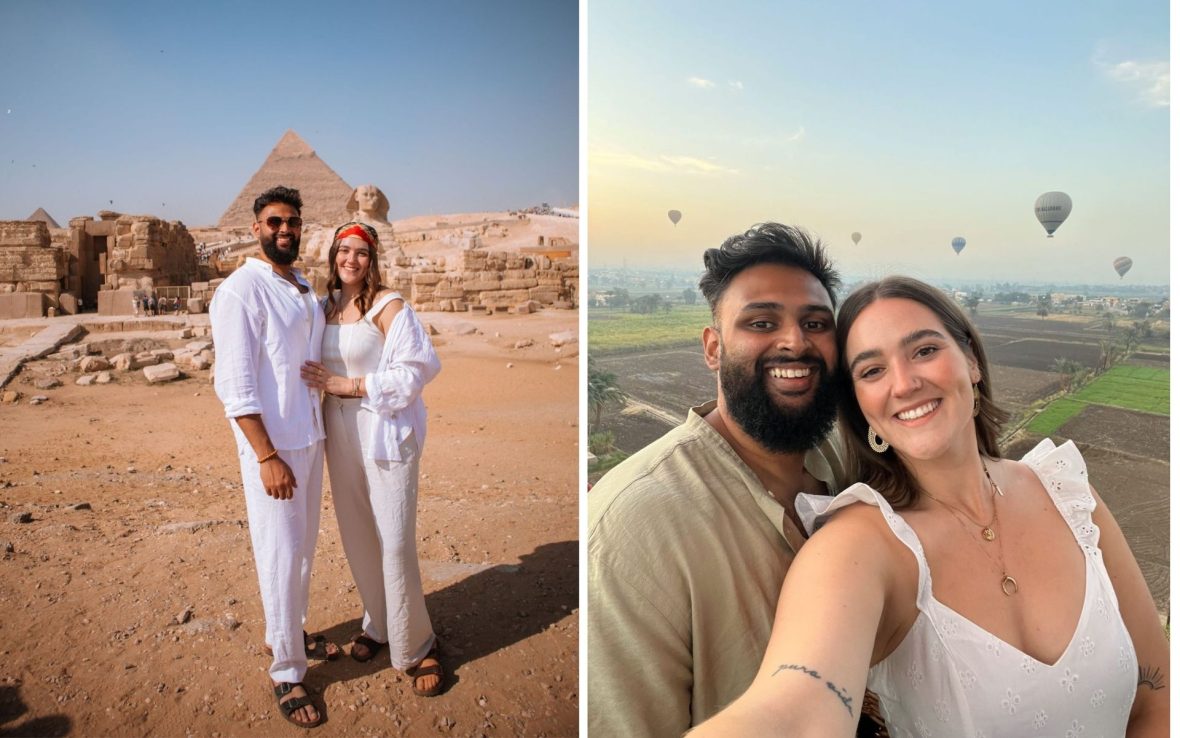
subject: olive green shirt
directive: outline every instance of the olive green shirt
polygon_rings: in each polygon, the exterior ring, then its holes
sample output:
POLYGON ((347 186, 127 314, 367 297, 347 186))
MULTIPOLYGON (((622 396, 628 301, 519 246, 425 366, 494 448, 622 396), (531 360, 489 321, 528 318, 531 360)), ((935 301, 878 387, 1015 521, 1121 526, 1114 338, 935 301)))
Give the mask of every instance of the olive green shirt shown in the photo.
MULTIPOLYGON (((609 472, 588 494, 588 725, 591 738, 677 736, 714 714, 744 691, 753 680, 768 643, 781 584, 803 536, 780 505, 728 443, 703 419, 716 405, 715 401, 689 411, 687 420, 609 472)), ((831 438, 805 455, 804 469, 835 493, 843 487, 844 473, 831 438)))

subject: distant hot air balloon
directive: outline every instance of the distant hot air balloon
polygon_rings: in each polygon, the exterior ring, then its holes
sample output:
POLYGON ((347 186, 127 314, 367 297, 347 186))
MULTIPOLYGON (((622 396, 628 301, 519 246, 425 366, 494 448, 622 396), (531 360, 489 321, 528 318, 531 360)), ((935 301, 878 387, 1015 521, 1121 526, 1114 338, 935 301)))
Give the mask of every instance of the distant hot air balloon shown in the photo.
POLYGON ((676 226, 682 217, 682 213, 678 210, 673 209, 668 211, 668 218, 670 219, 674 226, 676 226))
POLYGON ((1035 215, 1047 232, 1049 238, 1052 238, 1054 233, 1067 218, 1072 211, 1072 201, 1067 193, 1056 191, 1051 191, 1040 195, 1035 202, 1034 209, 1035 215))
POLYGON ((859 243, 862 237, 861 233, 857 232, 853 232, 851 235, 851 238, 855 246, 859 243))
POLYGON ((1120 280, 1129 271, 1133 263, 1129 257, 1123 256, 1114 260, 1113 265, 1120 277, 1120 280))
POLYGON ((951 246, 958 255, 965 248, 966 244, 965 238, 961 237, 954 237, 951 242, 951 246))

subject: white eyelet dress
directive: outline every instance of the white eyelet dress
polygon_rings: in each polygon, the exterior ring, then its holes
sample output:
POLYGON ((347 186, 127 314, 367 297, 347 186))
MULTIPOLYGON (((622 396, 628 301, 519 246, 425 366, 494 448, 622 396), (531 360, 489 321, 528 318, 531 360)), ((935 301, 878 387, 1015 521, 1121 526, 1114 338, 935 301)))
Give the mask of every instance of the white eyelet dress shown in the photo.
POLYGON ((863 484, 853 485, 835 498, 801 494, 797 506, 808 531, 818 528, 836 510, 859 501, 879 507, 893 533, 915 554, 919 568, 918 619, 897 649, 869 671, 868 688, 879 695, 883 717, 893 738, 962 736, 968 738, 1038 737, 1089 738, 1124 736, 1137 684, 1137 659, 1098 545, 1099 531, 1090 518, 1096 504, 1089 489, 1084 460, 1072 441, 1056 447, 1046 438, 1022 459, 1036 474, 1075 535, 1086 559, 1086 595, 1074 636, 1056 663, 1044 664, 979 627, 933 597, 930 572, 919 537, 878 492, 863 484))

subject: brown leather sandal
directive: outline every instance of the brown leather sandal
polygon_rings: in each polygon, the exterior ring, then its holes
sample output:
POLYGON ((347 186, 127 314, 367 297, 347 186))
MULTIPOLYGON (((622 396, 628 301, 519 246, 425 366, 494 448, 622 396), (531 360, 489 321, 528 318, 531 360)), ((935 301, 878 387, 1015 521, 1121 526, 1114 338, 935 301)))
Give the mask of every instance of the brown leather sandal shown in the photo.
POLYGON ((325 715, 323 711, 313 704, 309 695, 294 697, 284 701, 283 698, 290 694, 295 687, 303 687, 302 683, 289 683, 283 682, 272 686, 281 713, 286 720, 296 726, 307 729, 317 727, 325 721, 325 715), (297 720, 293 716, 294 712, 305 706, 311 706, 316 712, 318 716, 315 721, 307 722, 297 720))
POLYGON ((433 697, 441 693, 444 683, 444 677, 443 670, 439 656, 438 639, 436 638, 429 651, 418 665, 409 668, 405 672, 411 679, 411 688, 414 694, 423 697, 433 697), (438 680, 433 687, 425 689, 418 688, 418 679, 429 676, 437 676, 438 680), (435 660, 435 664, 424 666, 422 664, 426 659, 435 660))

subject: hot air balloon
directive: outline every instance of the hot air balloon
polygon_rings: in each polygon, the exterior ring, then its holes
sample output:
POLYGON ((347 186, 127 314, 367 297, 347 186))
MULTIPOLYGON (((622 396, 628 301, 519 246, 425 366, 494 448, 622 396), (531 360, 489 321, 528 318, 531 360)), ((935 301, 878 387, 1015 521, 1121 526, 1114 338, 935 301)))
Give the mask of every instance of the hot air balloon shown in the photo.
POLYGON ((1113 265, 1120 277, 1120 279, 1129 271, 1133 263, 1129 257, 1123 256, 1114 260, 1113 265))
POLYGON ((682 217, 682 213, 678 210, 673 209, 668 211, 668 217, 675 227, 682 217))
POLYGON ((1072 201, 1067 193, 1055 191, 1051 191, 1040 195, 1035 202, 1034 209, 1035 215, 1047 232, 1049 238, 1052 238, 1054 233, 1066 219, 1072 210, 1072 201))
POLYGON ((956 237, 951 240, 951 245, 954 250, 958 254, 965 248, 966 244, 965 238, 961 237, 956 237))
POLYGON ((851 239, 855 245, 859 244, 862 237, 861 233, 857 232, 853 232, 851 235, 851 239))

